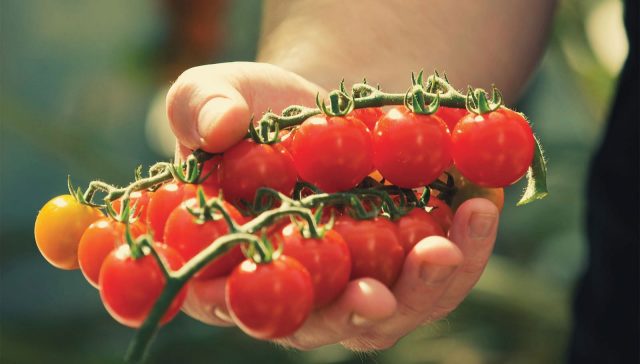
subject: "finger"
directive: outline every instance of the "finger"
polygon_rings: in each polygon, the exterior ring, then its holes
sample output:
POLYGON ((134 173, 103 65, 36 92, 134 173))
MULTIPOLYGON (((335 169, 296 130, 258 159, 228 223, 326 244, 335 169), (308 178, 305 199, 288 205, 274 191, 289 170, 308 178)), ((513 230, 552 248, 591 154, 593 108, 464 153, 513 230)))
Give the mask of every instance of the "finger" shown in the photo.
POLYGON ((432 236, 420 241, 407 256, 400 276, 393 290, 395 296, 398 303, 398 308, 392 317, 376 325, 361 335, 343 342, 343 345, 353 350, 378 350, 390 347, 402 336, 419 326, 428 314, 431 308, 446 289, 455 270, 463 262, 463 255, 459 248, 447 239, 439 236, 432 236))
POLYGON ((292 337, 276 341, 281 344, 303 350, 309 350, 322 346, 335 343, 350 337, 357 335, 373 325, 393 315, 396 309, 396 300, 388 288, 378 281, 370 278, 363 278, 349 282, 342 295, 331 305, 312 314, 305 322, 303 326, 292 337))
POLYGON ((316 85, 291 72, 269 64, 241 62, 236 62, 197 67, 187 70, 178 78, 169 91, 166 98, 167 112, 171 127, 181 144, 192 150, 199 148, 212 153, 224 151, 244 137, 247 131, 249 120, 254 113, 257 118, 270 107, 277 112, 288 105, 295 104, 312 106, 315 95, 322 90, 316 85))
POLYGON ((438 301, 432 311, 430 319, 437 320, 455 309, 466 296, 479 279, 488 261, 493 249, 496 238, 499 215, 497 207, 487 199, 476 198, 464 202, 457 211, 450 232, 450 239, 458 245, 464 256, 464 260, 461 266, 456 270, 446 291, 438 301))
POLYGON ((209 280, 198 280, 194 279, 189 282, 187 290, 187 295, 184 303, 182 309, 185 313, 193 318, 209 325, 222 326, 232 326, 234 325, 227 308, 225 300, 225 293, 226 277, 209 280))

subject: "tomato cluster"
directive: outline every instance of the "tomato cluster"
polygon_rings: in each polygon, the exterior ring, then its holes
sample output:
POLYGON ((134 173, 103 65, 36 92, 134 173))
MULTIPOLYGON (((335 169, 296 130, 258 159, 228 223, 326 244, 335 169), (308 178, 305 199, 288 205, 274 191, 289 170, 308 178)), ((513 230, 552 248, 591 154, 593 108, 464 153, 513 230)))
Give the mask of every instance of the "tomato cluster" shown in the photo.
MULTIPOLYGON (((83 195, 81 190, 52 199, 41 210, 35 222, 35 240, 42 254, 54 266, 64 269, 80 269, 89 283, 99 289, 105 308, 118 322, 131 327, 151 330, 171 320, 180 310, 190 283, 226 278, 225 301, 233 320, 244 332, 259 339, 275 339, 293 334, 313 311, 328 306, 340 296, 350 280, 369 276, 392 288, 398 278, 407 255, 424 237, 448 235, 456 208, 468 198, 481 197, 489 199, 501 209, 505 199, 502 188, 519 180, 535 162, 541 163, 536 173, 545 173, 541 153, 536 153, 537 142, 525 117, 494 102, 490 106, 484 95, 467 97, 467 109, 438 107, 438 95, 429 107, 418 106, 424 102, 421 76, 414 82, 413 101, 388 95, 390 108, 354 107, 356 92, 341 111, 337 97, 331 103, 339 109, 329 112, 319 104, 319 111, 293 107, 282 113, 284 127, 269 125, 267 113, 258 126, 250 126, 250 138, 242 140, 221 155, 192 154, 184 165, 161 163, 151 168, 148 176, 120 189, 96 180, 83 195), (91 201, 97 191, 106 192, 105 205, 94 205, 91 201)), ((381 93, 365 84, 359 86, 369 94, 381 93)), ((536 198, 547 193, 544 188, 531 194, 536 198)))

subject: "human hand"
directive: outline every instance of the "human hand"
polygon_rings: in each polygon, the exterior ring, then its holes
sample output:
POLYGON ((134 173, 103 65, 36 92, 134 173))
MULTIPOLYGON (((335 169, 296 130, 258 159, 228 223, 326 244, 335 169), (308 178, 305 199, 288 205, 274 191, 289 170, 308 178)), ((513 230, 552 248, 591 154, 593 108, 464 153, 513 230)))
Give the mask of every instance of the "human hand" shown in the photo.
MULTIPOLYGON (((400 277, 392 289, 373 279, 363 278, 351 281, 335 302, 311 315, 300 330, 291 336, 277 341, 285 345, 307 350, 338 342, 353 350, 367 350, 387 348, 420 325, 442 318, 457 306, 474 286, 487 263, 496 237, 498 210, 491 202, 483 199, 472 199, 460 206, 454 218, 449 239, 433 236, 420 241, 407 256, 400 277)), ((167 109, 172 128, 178 139, 177 155, 183 157, 193 149, 200 148, 210 152, 222 152, 245 136, 251 114, 258 115, 269 107, 277 112, 291 104, 311 106, 317 92, 325 93, 318 86, 294 74, 271 65, 251 63, 232 63, 200 67, 187 71, 176 82, 167 95, 167 109)), ((183 310, 192 317, 212 325, 229 326, 233 324, 224 300, 225 277, 206 281, 192 280, 183 310)))

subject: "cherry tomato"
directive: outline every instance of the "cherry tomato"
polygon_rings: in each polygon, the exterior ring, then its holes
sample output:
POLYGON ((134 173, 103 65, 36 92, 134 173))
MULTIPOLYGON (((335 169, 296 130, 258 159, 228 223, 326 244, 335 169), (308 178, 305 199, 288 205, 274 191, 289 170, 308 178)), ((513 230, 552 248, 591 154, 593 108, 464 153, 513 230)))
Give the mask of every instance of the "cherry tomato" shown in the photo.
POLYGON ((454 162, 458 170, 468 179, 479 186, 492 188, 508 186, 519 180, 526 172, 532 161, 534 153, 534 137, 530 126, 523 116, 507 108, 501 108, 495 111, 480 115, 470 114, 463 118, 456 126, 452 134, 452 153, 454 162))
POLYGON ((453 217, 453 212, 451 208, 442 200, 434 196, 430 196, 427 206, 432 208, 429 213, 438 223, 442 229, 445 234, 448 233, 452 223, 453 217))
POLYGON ((220 176, 221 186, 225 199, 232 201, 244 200, 251 203, 255 198, 256 190, 261 187, 269 187, 287 195, 291 194, 297 180, 297 175, 293 159, 285 147, 278 145, 258 144, 250 139, 245 139, 226 151, 223 156, 220 169, 220 176))
MULTIPOLYGON (((184 259, 189 260, 211 244, 216 239, 228 233, 229 229, 224 219, 212 221, 199 222, 188 210, 198 208, 197 199, 193 198, 182 203, 170 214, 165 226, 164 243, 178 251, 184 259)), ((198 279, 209 279, 226 275, 232 271, 234 267, 244 259, 240 246, 236 245, 230 250, 213 260, 194 276, 198 279)), ((242 222, 243 218, 237 210, 230 204, 223 202, 224 206, 235 222, 242 222)))
POLYGON ((437 179, 451 163, 450 146, 450 135, 444 122, 437 116, 412 113, 405 107, 397 107, 388 111, 376 125, 373 138, 374 166, 388 180, 398 186, 405 188, 414 188, 427 185, 437 179))
POLYGON ((371 107, 369 108, 361 108, 353 110, 350 115, 362 121, 367 127, 371 132, 373 132, 376 124, 379 119, 384 115, 384 111, 378 107, 371 107))
POLYGON ((35 240, 39 250, 48 262, 57 268, 70 270, 79 268, 77 253, 79 242, 84 231, 90 224, 104 216, 98 209, 79 203, 72 195, 60 195, 47 202, 38 213, 35 223, 34 232, 35 240))
POLYGON ((336 222, 334 228, 344 239, 349 247, 352 262, 351 279, 366 277, 370 277, 378 280, 389 287, 394 284, 400 272, 404 258, 404 249, 399 239, 396 226, 386 218, 380 217, 369 220, 356 220, 344 214, 336 222))
MULTIPOLYGON (((98 287, 100 269, 104 261, 108 254, 122 244, 126 243, 125 234, 126 225, 110 218, 102 218, 91 224, 84 232, 80 240, 78 251, 78 259, 80 268, 87 281, 96 288, 98 287)), ((130 231, 134 239, 146 232, 146 226, 139 220, 130 224, 130 231)))
MULTIPOLYGON (((129 207, 134 209, 133 217, 139 217, 142 221, 146 221, 147 212, 147 208, 150 198, 154 193, 146 190, 144 190, 131 192, 129 196, 129 207)), ((122 200, 118 199, 112 202, 112 207, 116 212, 120 213, 122 200)))
POLYGON ((354 187, 372 171, 372 156, 371 135, 365 124, 359 120, 352 117, 333 117, 320 115, 311 117, 303 122, 297 130, 292 142, 291 148, 298 174, 302 179, 315 185, 325 192, 334 192, 347 190, 354 187))
POLYGON ((278 143, 281 146, 291 153, 291 144, 296 131, 296 129, 291 129, 293 130, 283 130, 279 132, 280 139, 278 143))
MULTIPOLYGON (((166 280, 154 257, 149 254, 133 260, 128 244, 123 244, 109 254, 102 265, 99 281, 101 299, 106 309, 115 320, 128 327, 137 328, 141 326, 164 289, 166 280)), ((164 258, 171 270, 175 271, 183 265, 184 261, 176 251, 162 244, 157 244, 154 249, 164 258)), ((186 296, 186 291, 184 287, 175 297, 159 323, 164 324, 171 320, 178 312, 186 296)))
POLYGON ((453 131, 458 122, 465 116, 469 113, 465 108, 452 108, 448 107, 440 106, 435 113, 435 115, 441 118, 445 123, 448 127, 449 131, 453 131))
POLYGON ((308 270, 311 275, 315 292, 314 307, 316 308, 324 306, 334 300, 344 289, 348 283, 351 271, 351 261, 349 248, 341 235, 332 230, 327 230, 321 239, 304 238, 295 224, 289 224, 280 232, 283 240, 283 254, 296 259, 308 270))
POLYGON ((225 292, 225 299, 231 315, 234 320, 243 331, 253 337, 261 339, 273 339, 291 335, 304 323, 312 308, 314 297, 313 285, 311 276, 305 267, 294 258, 282 255, 268 263, 257 264, 250 260, 245 260, 232 272, 227 281, 225 292))
POLYGON ((172 211, 182 202, 188 199, 195 197, 199 186, 202 186, 206 196, 210 198, 218 195, 218 190, 206 185, 187 184, 175 181, 163 185, 154 193, 149 202, 147 209, 147 223, 151 233, 152 231, 155 242, 161 242, 163 238, 166 221, 172 211))
POLYGON ((407 215, 403 216, 396 221, 395 222, 398 228, 398 232, 399 240, 403 247, 406 255, 408 254, 415 245, 424 238, 431 236, 446 236, 442 228, 433 216, 432 216, 423 209, 419 208, 413 208, 407 215))
POLYGON ((207 190, 211 191, 220 190, 220 183, 218 173, 219 167, 222 160, 222 157, 218 155, 212 157, 203 163, 201 167, 201 171, 199 181, 207 190))

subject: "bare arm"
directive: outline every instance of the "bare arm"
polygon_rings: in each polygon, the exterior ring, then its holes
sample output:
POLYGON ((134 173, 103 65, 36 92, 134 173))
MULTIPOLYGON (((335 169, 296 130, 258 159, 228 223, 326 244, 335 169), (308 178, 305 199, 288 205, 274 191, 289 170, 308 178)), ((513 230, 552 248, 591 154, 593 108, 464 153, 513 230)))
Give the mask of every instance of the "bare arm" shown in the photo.
POLYGON ((397 92, 406 89, 408 72, 423 69, 428 73, 435 69, 446 72, 456 88, 464 88, 468 85, 487 88, 494 82, 503 92, 509 103, 515 100, 535 68, 543 52, 556 0, 527 1, 523 0, 392 1, 338 0, 317 1, 305 0, 266 0, 264 5, 263 24, 258 56, 258 61, 274 64, 296 73, 328 89, 336 88, 335 81, 343 76, 348 84, 361 81, 362 77, 381 84, 385 90, 397 92))

